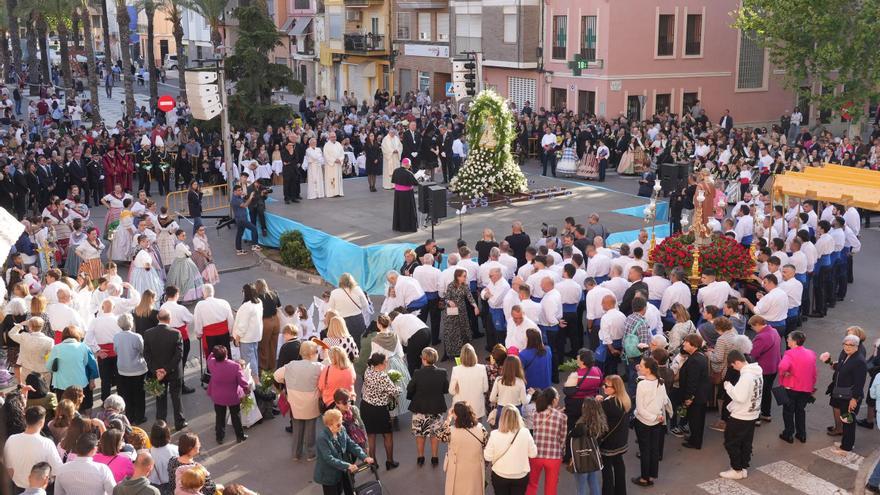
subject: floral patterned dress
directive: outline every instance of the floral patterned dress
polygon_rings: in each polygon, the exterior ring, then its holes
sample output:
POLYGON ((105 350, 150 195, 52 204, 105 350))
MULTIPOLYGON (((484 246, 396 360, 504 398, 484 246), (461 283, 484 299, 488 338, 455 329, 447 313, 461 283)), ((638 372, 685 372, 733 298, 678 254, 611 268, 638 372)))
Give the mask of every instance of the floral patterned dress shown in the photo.
POLYGON ((471 330, 467 310, 467 305, 476 305, 468 285, 459 285, 452 281, 447 288, 446 295, 447 307, 445 311, 445 316, 443 328, 443 340, 447 356, 458 357, 462 346, 471 340, 471 330), (450 302, 454 304, 454 308, 449 306, 450 302))

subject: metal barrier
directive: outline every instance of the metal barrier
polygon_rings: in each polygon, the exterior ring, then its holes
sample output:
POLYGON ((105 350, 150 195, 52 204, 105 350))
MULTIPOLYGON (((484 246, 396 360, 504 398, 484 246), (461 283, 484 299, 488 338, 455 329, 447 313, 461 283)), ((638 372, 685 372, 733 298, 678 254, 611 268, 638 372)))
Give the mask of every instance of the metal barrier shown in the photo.
MULTIPOLYGON (((202 212, 228 211, 230 206, 230 199, 227 184, 219 184, 221 185, 203 186, 201 190, 203 194, 202 201, 202 212)), ((176 212, 182 214, 189 211, 187 199, 188 190, 182 190, 169 193, 166 196, 166 207, 170 213, 176 212)))
POLYGON ((539 156, 541 147, 540 146, 540 142, 539 138, 535 137, 530 137, 528 140, 528 156, 531 158, 536 158, 539 156))

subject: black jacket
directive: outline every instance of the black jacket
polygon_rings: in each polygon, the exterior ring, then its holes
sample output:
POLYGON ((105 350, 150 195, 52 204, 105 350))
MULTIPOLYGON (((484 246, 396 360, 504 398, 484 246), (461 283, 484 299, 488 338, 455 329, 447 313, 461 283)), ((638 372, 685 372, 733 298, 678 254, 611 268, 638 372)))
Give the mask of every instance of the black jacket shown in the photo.
POLYGON ((509 245, 513 256, 517 258, 518 266, 523 266, 526 262, 525 255, 526 249, 531 245, 530 237, 524 233, 511 234, 505 238, 509 245))
POLYGON ((151 373, 163 368, 168 376, 177 376, 181 371, 181 361, 183 350, 182 334, 177 330, 167 325, 161 324, 148 330, 144 334, 144 357, 151 373))
POLYGON ((842 356, 840 361, 836 365, 835 376, 832 385, 832 394, 834 388, 851 388, 851 396, 859 401, 863 398, 866 378, 868 369, 866 361, 863 355, 859 353, 855 353, 848 358, 842 356))
POLYGON ((642 280, 634 283, 626 290, 619 307, 621 312, 628 316, 632 313, 632 302, 637 292, 641 292, 646 295, 649 293, 648 285, 642 280))
POLYGON ((452 144, 454 140, 451 133, 448 131, 444 134, 438 134, 436 137, 440 153, 439 157, 441 164, 446 164, 450 163, 453 154, 452 151, 452 144))
POLYGON ((601 401, 602 408, 605 413, 608 425, 608 432, 598 438, 600 449, 603 455, 614 455, 626 452, 628 444, 629 421, 626 417, 627 413, 621 406, 617 400, 612 398, 601 401))
POLYGON ((188 208, 190 217, 201 217, 202 213, 202 208, 201 201, 203 196, 203 192, 196 192, 191 189, 187 193, 188 208))
POLYGON ((422 158, 421 150, 422 136, 418 131, 411 131, 408 129, 401 133, 402 147, 402 158, 410 158, 415 166, 418 158, 422 158), (417 153, 417 156, 413 156, 412 153, 417 153))
POLYGON ((287 364, 293 361, 297 361, 302 359, 300 353, 301 342, 298 338, 284 343, 280 348, 276 366, 278 370, 287 364))
POLYGON ((710 397, 712 387, 709 377, 709 366, 707 358, 703 353, 698 351, 689 356, 682 366, 679 373, 679 382, 682 393, 683 400, 692 399, 695 404, 706 404, 710 397))
POLYGON ((433 414, 441 414, 447 411, 445 395, 448 391, 449 385, 448 375, 445 369, 434 366, 427 366, 419 369, 414 372, 407 388, 407 397, 411 402, 409 408, 412 413, 433 414))

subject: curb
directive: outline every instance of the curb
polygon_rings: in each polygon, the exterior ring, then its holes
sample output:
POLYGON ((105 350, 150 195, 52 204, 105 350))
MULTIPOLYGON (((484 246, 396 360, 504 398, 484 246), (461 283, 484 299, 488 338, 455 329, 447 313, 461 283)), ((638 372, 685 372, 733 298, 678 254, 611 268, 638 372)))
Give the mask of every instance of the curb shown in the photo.
POLYGON ((259 265, 268 270, 273 272, 278 273, 302 283, 321 286, 331 287, 333 286, 318 275, 287 267, 270 259, 260 252, 255 253, 260 261, 259 265))
POLYGON ((867 492, 865 486, 868 479, 876 464, 880 458, 880 449, 877 449, 868 456, 865 457, 856 476, 854 488, 852 492, 853 495, 863 495, 867 492))

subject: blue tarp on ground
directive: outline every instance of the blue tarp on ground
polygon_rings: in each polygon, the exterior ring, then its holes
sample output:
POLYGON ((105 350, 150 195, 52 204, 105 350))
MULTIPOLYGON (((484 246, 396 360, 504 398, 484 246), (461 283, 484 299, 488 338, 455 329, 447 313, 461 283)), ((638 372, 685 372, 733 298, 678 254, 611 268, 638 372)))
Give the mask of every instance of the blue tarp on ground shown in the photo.
MULTIPOLYGON (((640 218, 644 218, 644 208, 649 204, 647 203, 643 204, 643 205, 613 210, 614 213, 640 218)), ((668 202, 657 202, 656 213, 656 222, 669 222, 669 209, 668 202)))
POLYGON ((266 218, 269 235, 260 237, 260 244, 278 249, 281 234, 293 230, 300 231, 311 254, 313 263, 320 276, 335 286, 341 274, 348 272, 352 274, 363 289, 369 294, 383 294, 385 281, 384 277, 388 270, 397 269, 402 265, 403 253, 407 248, 416 248, 415 244, 408 243, 386 244, 362 247, 290 219, 267 212, 266 218))

